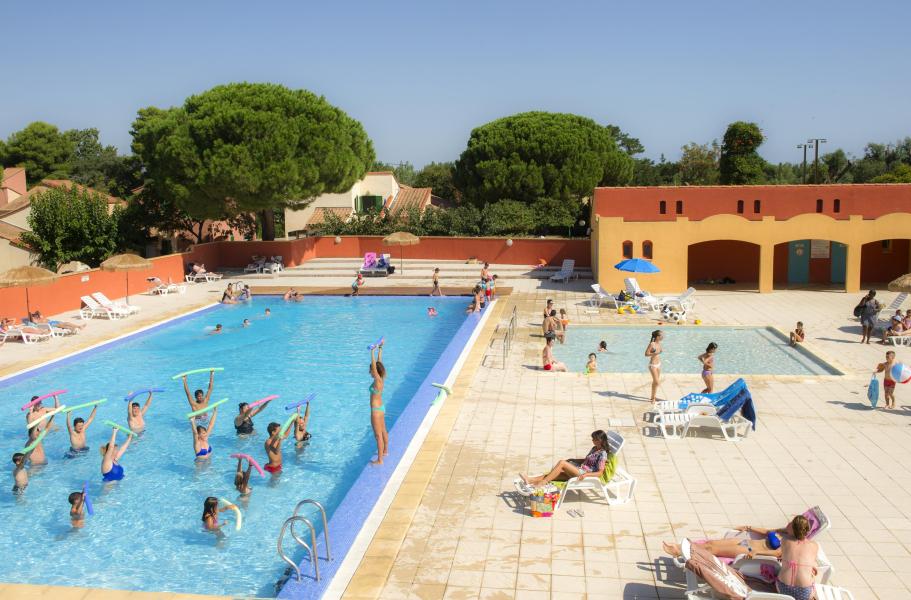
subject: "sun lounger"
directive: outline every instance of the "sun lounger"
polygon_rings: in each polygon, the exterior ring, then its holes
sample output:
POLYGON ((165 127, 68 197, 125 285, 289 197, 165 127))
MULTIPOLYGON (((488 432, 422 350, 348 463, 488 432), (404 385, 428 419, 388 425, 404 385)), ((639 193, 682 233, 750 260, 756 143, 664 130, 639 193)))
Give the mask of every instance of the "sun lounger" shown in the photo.
POLYGON ((720 406, 729 402, 741 391, 747 388, 745 381, 740 377, 722 391, 709 393, 692 393, 688 394, 677 401, 666 400, 657 402, 655 407, 658 412, 672 412, 683 411, 689 406, 693 404, 707 404, 715 406, 720 406))
MULTIPOLYGON (((562 490, 555 508, 559 509, 569 491, 581 491, 590 490, 601 494, 609 505, 623 504, 631 500, 634 492, 636 480, 627 472, 618 465, 609 481, 604 475, 599 479, 587 478, 580 481, 577 477, 568 480, 562 490)), ((619 455, 625 440, 618 432, 608 432, 608 443, 612 454, 619 455)))
POLYGON ((244 273, 258 273, 262 272, 264 266, 266 261, 264 257, 259 257, 261 258, 256 258, 244 268, 244 273))
POLYGON ((718 428, 727 441, 738 441, 746 437, 754 427, 755 415, 751 395, 745 387, 731 399, 723 404, 716 405, 701 403, 690 404, 684 411, 668 412, 661 412, 656 416, 655 421, 665 438, 676 439, 686 436, 690 428, 697 427, 718 428))
POLYGON ((907 299, 909 294, 904 292, 898 294, 888 306, 882 309, 877 314, 877 322, 874 329, 877 330, 884 331, 890 326, 892 318, 896 311, 901 308, 901 307, 907 299), (886 315, 884 319, 881 315, 886 315))
POLYGON ((668 296, 662 297, 658 300, 661 305, 665 305, 672 309, 677 309, 685 313, 694 309, 695 305, 695 295, 696 291, 694 287, 690 287, 683 293, 676 296, 668 296))
POLYGON ((115 310, 119 310, 128 315, 136 314, 140 311, 141 307, 127 304, 123 302, 113 301, 106 297, 104 293, 100 292, 92 293, 92 297, 99 302, 102 306, 115 310))
POLYGON ((0 327, 0 336, 2 336, 2 340, 0 340, 0 345, 4 344, 8 339, 15 338, 19 338, 24 343, 29 344, 41 341, 50 340, 53 336, 51 332, 46 332, 25 331, 23 326, 7 326, 5 327, 0 327))
POLYGON ((589 305, 596 305, 600 307, 606 304, 610 308, 618 309, 622 306, 634 306, 634 303, 626 301, 617 300, 613 295, 604 291, 598 283, 590 285, 594 293, 588 301, 589 305))
POLYGON ((624 279, 625 288, 628 294, 635 299, 638 304, 646 306, 651 311, 656 312, 660 310, 661 303, 659 299, 649 293, 642 290, 637 282, 636 278, 632 277, 624 279))
POLYGON ((187 283, 196 283, 202 280, 209 282, 221 280, 224 275, 206 271, 204 266, 194 265, 192 272, 184 277, 187 283))
POLYGON ((80 309, 80 315, 83 320, 102 316, 109 319, 116 319, 127 315, 122 311, 115 310, 105 307, 100 304, 91 296, 82 296, 81 301, 85 306, 80 309))
POLYGON ((574 259, 564 259, 564 260, 559 272, 550 277, 550 281, 561 281, 565 282, 574 277, 574 267, 575 263, 574 259))
POLYGON ((375 252, 368 252, 365 255, 363 264, 359 271, 363 276, 388 276, 388 255, 384 255, 379 258, 375 252))
POLYGON ((22 326, 34 328, 42 331, 42 333, 49 333, 54 337, 66 337, 64 336, 75 334, 76 331, 53 326, 49 323, 41 323, 35 322, 29 319, 22 319, 22 326))

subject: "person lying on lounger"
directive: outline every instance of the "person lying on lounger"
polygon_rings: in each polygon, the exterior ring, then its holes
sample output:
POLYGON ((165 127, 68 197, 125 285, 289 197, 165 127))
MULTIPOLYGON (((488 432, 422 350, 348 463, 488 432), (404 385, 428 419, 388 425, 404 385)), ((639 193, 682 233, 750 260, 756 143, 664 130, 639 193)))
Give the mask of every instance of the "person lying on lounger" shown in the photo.
POLYGON ((599 478, 606 469, 612 472, 616 464, 616 456, 610 452, 607 434, 602 430, 597 430, 591 434, 593 446, 589 451, 585 458, 559 460, 548 473, 533 477, 522 474, 518 475, 527 486, 538 486, 547 484, 553 481, 564 481, 574 478, 582 479, 589 478, 599 478))
POLYGON ((67 330, 77 332, 84 328, 87 323, 77 324, 55 320, 49 320, 45 317, 44 317, 40 311, 36 311, 30 314, 30 320, 35 323, 47 324, 53 327, 67 330))

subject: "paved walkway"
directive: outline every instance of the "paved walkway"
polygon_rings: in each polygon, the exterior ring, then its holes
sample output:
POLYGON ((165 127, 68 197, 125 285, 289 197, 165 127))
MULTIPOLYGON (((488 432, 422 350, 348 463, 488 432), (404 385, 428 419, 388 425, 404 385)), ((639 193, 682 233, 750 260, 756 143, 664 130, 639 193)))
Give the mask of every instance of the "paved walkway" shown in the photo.
MULTIPOLYGON (((664 441, 649 425, 647 374, 553 374, 537 370, 541 339, 530 336, 545 298, 555 297, 557 307, 567 307, 575 325, 649 320, 586 307, 583 294, 541 290, 512 296, 521 316, 516 346, 505 368, 478 367, 433 470, 423 467, 427 481, 421 501, 399 545, 385 545, 390 567, 357 572, 346 598, 683 598, 683 575, 661 552, 661 541, 716 536, 735 525, 783 526, 792 515, 814 505, 822 506, 834 524, 819 540, 836 569, 832 582, 850 589, 858 600, 911 598, 907 574, 911 572, 911 470, 904 454, 911 445, 911 405, 899 395, 899 411, 870 411, 864 397, 867 378, 884 347, 856 343, 855 322, 846 318, 855 300, 842 293, 806 292, 750 293, 700 292, 697 315, 707 324, 771 324, 783 329, 802 318, 811 336, 810 346, 850 372, 846 377, 811 378, 747 377, 758 406, 759 429, 739 444, 703 437, 664 441), (512 481, 518 472, 544 472, 558 459, 586 454, 590 432, 598 428, 615 429, 627 438, 619 463, 638 479, 634 502, 619 506, 574 497, 551 519, 532 519, 516 501, 512 481), (583 509, 584 519, 568 516, 569 507, 583 509)), ((696 374, 665 377, 658 395, 675 399, 702 386, 696 374)), ((389 515, 402 529, 401 514, 389 515)))

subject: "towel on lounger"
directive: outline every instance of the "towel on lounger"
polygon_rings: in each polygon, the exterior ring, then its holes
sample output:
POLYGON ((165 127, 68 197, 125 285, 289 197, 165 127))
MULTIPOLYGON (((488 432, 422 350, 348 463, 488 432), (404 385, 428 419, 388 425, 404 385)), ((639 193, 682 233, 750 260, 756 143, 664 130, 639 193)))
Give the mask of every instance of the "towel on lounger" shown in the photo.
POLYGON ((718 407, 718 417, 724 421, 728 421, 738 412, 746 419, 751 422, 753 431, 755 430, 757 418, 753 401, 749 390, 743 388, 731 401, 724 405, 718 407))

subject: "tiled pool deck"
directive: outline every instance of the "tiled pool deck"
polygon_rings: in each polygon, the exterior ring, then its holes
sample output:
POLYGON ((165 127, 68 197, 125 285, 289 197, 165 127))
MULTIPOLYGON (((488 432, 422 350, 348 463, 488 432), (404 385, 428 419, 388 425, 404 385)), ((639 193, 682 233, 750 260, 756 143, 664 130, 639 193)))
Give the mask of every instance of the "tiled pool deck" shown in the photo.
MULTIPOLYGON (((739 444, 702 437, 665 441, 646 428, 648 378, 647 374, 550 374, 538 370, 541 341, 538 315, 547 297, 569 310, 573 324, 650 323, 645 317, 620 316, 606 309, 594 310, 582 303, 591 294, 540 289, 520 292, 500 303, 456 381, 453 396, 446 402, 343 596, 350 598, 683 598, 683 574, 661 556, 661 541, 715 535, 734 525, 779 526, 793 514, 818 503, 830 516, 834 526, 818 539, 836 568, 832 583, 849 588, 858 600, 911 598, 911 473, 905 450, 911 449, 911 387, 898 386, 898 411, 869 411, 864 392, 871 371, 887 349, 877 344, 859 345, 856 322, 847 318, 856 299, 836 292, 790 291, 764 295, 745 292, 699 292, 697 315, 706 325, 772 325, 786 331, 798 319, 806 322, 810 348, 848 374, 844 377, 747 377, 757 403, 759 428, 739 444), (618 507, 572 497, 552 519, 531 519, 515 509, 512 481, 517 472, 546 470, 559 458, 584 454, 589 445, 588 434, 596 428, 616 429, 627 438, 619 463, 638 480, 634 501, 618 507), (507 318, 513 305, 519 310, 519 331, 505 369, 499 369, 498 348, 487 348, 493 327, 507 318), (571 518, 565 511, 573 506, 585 510, 585 519, 571 518)), ((118 327, 140 328, 137 320, 111 325, 98 321, 77 340, 25 348, 17 342, 0 349, 0 374, 7 374, 99 338, 112 337, 118 327)), ((0 598, 185 598, 192 596, 0 584, 0 598)), ((200 288, 169 305, 170 299, 144 298, 143 320, 150 323, 210 302, 216 288, 207 293, 200 288)), ((673 399, 702 387, 698 373, 664 377, 659 397, 673 399)), ((899 359, 911 359, 911 349, 898 348, 899 359)), ((570 286, 581 291, 588 281, 570 286)))

